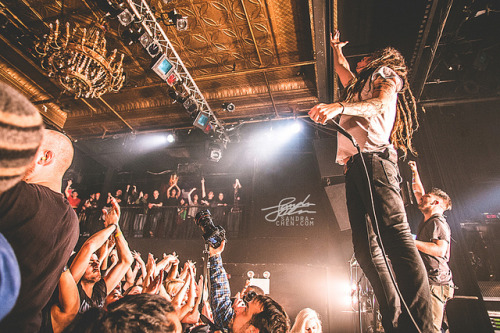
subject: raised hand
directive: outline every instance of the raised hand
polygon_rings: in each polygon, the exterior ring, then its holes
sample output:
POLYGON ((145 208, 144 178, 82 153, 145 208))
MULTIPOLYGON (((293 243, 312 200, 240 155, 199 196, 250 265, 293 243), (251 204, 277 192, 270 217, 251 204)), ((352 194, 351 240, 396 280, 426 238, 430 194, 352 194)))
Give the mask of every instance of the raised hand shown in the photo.
POLYGON ((140 253, 136 251, 132 251, 132 254, 133 258, 139 262, 142 261, 141 255, 140 253))
POLYGON ((154 279, 145 289, 143 292, 144 293, 155 294, 155 295, 159 293, 161 285, 163 280, 164 272, 162 269, 157 276, 154 279))
POLYGON ((226 241, 222 241, 220 246, 216 249, 211 246, 209 247, 209 251, 210 257, 217 255, 222 253, 225 247, 226 241))
POLYGON ((417 172, 417 165, 415 161, 409 161, 408 164, 412 172, 417 172))
POLYGON ((110 226, 108 225, 114 224, 118 226, 116 227, 119 227, 118 223, 120 216, 120 207, 118 203, 114 197, 110 197, 111 199, 111 208, 108 212, 108 210, 103 210, 104 224, 105 227, 110 226))
POLYGON ((148 259, 146 265, 146 269, 149 271, 154 271, 154 269, 156 265, 155 260, 153 254, 149 253, 148 255, 148 259))
POLYGON ((348 41, 341 42, 340 39, 340 32, 339 30, 335 30, 334 34, 331 33, 330 36, 330 44, 332 48, 335 48, 342 49, 345 45, 349 43, 348 41))
POLYGON ((177 257, 175 252, 171 253, 173 254, 168 254, 168 255, 164 253, 163 255, 163 259, 169 261, 167 262, 175 263, 179 264, 179 260, 178 257, 177 257))

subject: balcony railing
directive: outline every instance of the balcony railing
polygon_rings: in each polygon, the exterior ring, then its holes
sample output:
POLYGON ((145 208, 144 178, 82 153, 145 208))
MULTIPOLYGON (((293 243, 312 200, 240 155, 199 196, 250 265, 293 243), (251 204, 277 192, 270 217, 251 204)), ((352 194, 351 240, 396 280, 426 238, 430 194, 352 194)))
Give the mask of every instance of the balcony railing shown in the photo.
MULTIPOLYGON (((213 221, 215 225, 221 225, 226 231, 227 238, 236 238, 241 237, 244 221, 244 207, 222 206, 209 207, 207 206, 170 206, 154 207, 150 209, 146 207, 135 206, 121 207, 121 214, 119 222, 122 231, 126 237, 145 238, 186 239, 195 239, 201 237, 201 232, 195 222, 195 217, 197 212, 203 209, 209 209, 212 215, 213 221)), ((81 235, 86 236, 91 235, 99 230, 103 228, 102 209, 90 207, 83 211, 79 215, 81 235)))

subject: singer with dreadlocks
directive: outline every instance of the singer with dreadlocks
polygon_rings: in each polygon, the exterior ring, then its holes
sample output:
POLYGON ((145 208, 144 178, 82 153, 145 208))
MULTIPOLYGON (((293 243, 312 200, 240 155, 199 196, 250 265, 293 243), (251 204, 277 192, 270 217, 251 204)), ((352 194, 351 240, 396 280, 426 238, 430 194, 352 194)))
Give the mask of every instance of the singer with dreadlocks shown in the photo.
POLYGON ((327 120, 340 116, 340 125, 357 141, 362 153, 362 157, 348 138, 338 134, 337 163, 345 165, 346 198, 352 232, 352 238, 356 258, 371 284, 379 303, 385 332, 432 332, 432 316, 428 281, 425 268, 412 238, 399 188, 400 177, 397 162, 397 148, 406 156, 407 152, 415 153, 412 143, 412 135, 418 126, 415 100, 409 88, 406 65, 401 54, 393 48, 386 48, 363 58, 357 65, 355 76, 341 50, 348 42, 340 42, 340 35, 337 30, 330 40, 334 55, 334 67, 345 90, 344 97, 341 102, 315 105, 309 112, 310 118, 317 123, 326 124, 327 120), (393 281, 383 254, 384 249, 391 262, 396 281, 393 281), (396 289, 396 282, 410 312, 410 317, 396 289), (377 214, 376 224, 373 211, 377 214), (367 175, 371 184, 369 188, 367 175), (363 166, 363 158, 367 169, 363 166))

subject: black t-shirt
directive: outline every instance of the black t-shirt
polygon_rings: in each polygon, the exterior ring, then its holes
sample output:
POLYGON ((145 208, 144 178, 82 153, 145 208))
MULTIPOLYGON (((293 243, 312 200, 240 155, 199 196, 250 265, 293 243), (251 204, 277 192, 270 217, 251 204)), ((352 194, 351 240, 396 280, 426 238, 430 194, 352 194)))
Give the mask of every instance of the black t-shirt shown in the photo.
POLYGON ((107 294, 107 290, 105 281, 106 280, 102 279, 97 282, 94 285, 91 298, 87 296, 80 283, 79 282, 77 286, 80 297, 80 304, 79 313, 83 313, 87 311, 91 308, 104 308, 105 301, 107 294))
POLYGON ((445 240, 448 244, 446 253, 444 257, 438 257, 423 253, 424 252, 419 252, 422 258, 428 273, 429 281, 430 285, 444 285, 449 284, 452 280, 452 274, 448 264, 450 253, 451 230, 444 217, 439 214, 435 214, 426 221, 421 222, 418 229, 417 240, 428 242, 432 242, 432 240, 445 240))
MULTIPOLYGON (((162 199, 161 201, 160 197, 156 198, 156 200, 153 196, 152 198, 148 200, 148 203, 155 204, 155 205, 160 204, 162 204, 162 199)), ((152 209, 159 209, 159 207, 157 206, 153 206, 152 209)))
POLYGON ((19 263, 21 274, 21 288, 19 297, 13 310, 0 324, 0 332, 34 332, 39 330, 41 323, 41 312, 55 289, 65 265, 77 242, 79 233, 77 216, 62 193, 57 193, 44 186, 20 182, 8 191, 0 195, 0 230, 13 247, 19 263))
POLYGON ((165 200, 165 205, 171 207, 175 207, 179 205, 179 201, 178 199, 174 197, 170 197, 165 200))
POLYGON ((216 203, 215 197, 211 199, 208 199, 208 197, 204 197, 200 200, 207 202, 205 203, 208 203, 208 206, 213 207, 217 206, 217 201, 216 203))

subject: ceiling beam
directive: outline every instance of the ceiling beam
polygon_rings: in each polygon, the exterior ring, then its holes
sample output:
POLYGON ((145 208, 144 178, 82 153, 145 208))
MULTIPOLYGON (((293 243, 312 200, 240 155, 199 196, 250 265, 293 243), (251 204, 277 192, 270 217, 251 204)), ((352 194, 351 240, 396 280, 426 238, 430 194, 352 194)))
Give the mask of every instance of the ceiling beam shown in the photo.
MULTIPOLYGON (((253 30, 244 2, 244 0, 240 0, 248 26, 254 45, 259 61, 261 67, 263 66, 263 62, 253 30)), ((264 70, 263 74, 264 78, 267 88, 269 96, 271 100, 272 106, 275 113, 276 117, 280 117, 277 109, 276 106, 272 92, 266 72, 264 70)))
POLYGON ((447 106, 452 106, 462 104, 483 103, 500 101, 500 96, 493 96, 489 97, 485 97, 467 98, 458 99, 454 98, 448 99, 440 99, 424 100, 419 102, 420 106, 429 107, 440 106, 438 107, 447 106))
POLYGON ((133 132, 135 131, 133 127, 112 107, 101 97, 99 97, 99 100, 109 108, 124 124, 133 132))
POLYGON ((414 95, 416 100, 419 101, 421 96, 423 92, 424 87, 430 72, 439 43, 441 39, 451 8, 453 4, 453 0, 448 0, 447 4, 443 9, 441 13, 441 19, 438 26, 435 40, 430 50, 429 58, 426 64, 423 77, 415 83, 414 88, 414 95))
MULTIPOLYGON (((416 50, 415 51, 410 64, 412 73, 418 73, 418 70, 423 52, 425 47, 426 47, 427 41, 432 24, 436 11, 439 0, 428 0, 433 3, 427 5, 428 7, 424 15, 425 26, 422 31, 422 25, 420 28, 422 33, 417 42, 416 50)), ((412 74, 410 83, 413 84, 416 76, 412 74)), ((421 23, 424 25, 424 22, 421 23)))
POLYGON ((327 38, 326 23, 330 21, 327 19, 326 0, 309 0, 310 9, 311 31, 313 35, 313 47, 316 64, 315 68, 316 74, 316 83, 318 95, 318 100, 322 102, 328 102, 331 98, 328 93, 328 79, 329 75, 328 70, 328 62, 327 55, 328 49, 326 43, 327 38))

